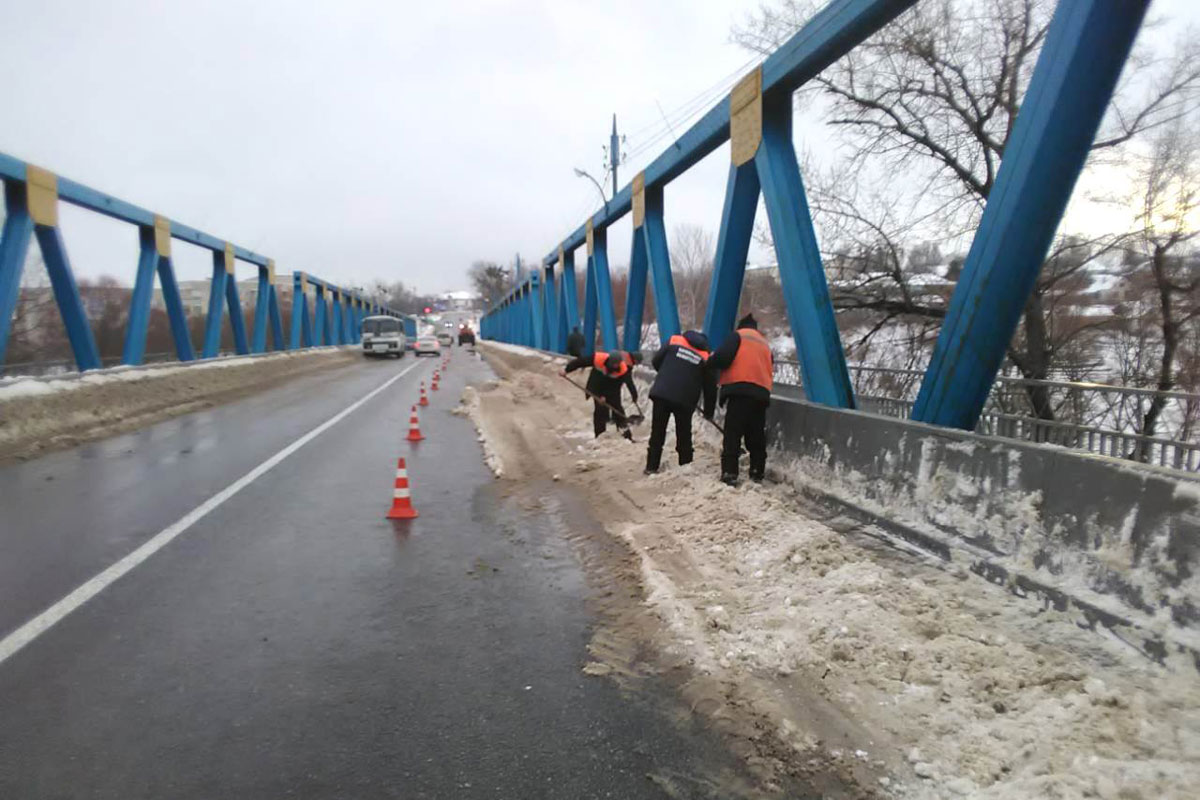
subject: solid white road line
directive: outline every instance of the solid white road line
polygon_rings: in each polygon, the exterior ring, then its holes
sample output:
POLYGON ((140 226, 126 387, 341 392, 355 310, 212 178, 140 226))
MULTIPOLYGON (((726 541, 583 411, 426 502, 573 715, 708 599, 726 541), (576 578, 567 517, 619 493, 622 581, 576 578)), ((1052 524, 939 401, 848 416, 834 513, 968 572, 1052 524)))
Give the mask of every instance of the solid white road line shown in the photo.
POLYGON ((412 364, 316 428, 301 437, 263 462, 239 479, 208 499, 124 557, 80 586, 0 641, 0 665, 61 620, 152 556, 208 514, 319 435, 359 408, 421 364, 418 359, 412 364))

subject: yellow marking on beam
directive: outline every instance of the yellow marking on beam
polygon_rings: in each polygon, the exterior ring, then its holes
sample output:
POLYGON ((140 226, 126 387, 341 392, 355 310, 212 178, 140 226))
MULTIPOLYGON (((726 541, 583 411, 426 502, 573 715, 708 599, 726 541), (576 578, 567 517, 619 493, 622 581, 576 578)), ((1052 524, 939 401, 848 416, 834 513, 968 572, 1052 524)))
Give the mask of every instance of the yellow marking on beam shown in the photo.
POLYGON ((632 185, 632 222, 635 229, 643 225, 645 214, 645 176, 643 170, 634 177, 632 185))
POLYGON ((275 282, 276 273, 275 272, 275 263, 273 259, 268 259, 266 267, 267 279, 268 285, 273 286, 275 282))
POLYGON ((58 225, 58 200, 57 179, 56 174, 28 163, 26 167, 26 201, 28 212, 35 224, 53 227, 58 225))
POLYGON ((594 239, 593 220, 589 217, 586 224, 586 238, 587 252, 588 256, 594 255, 594 239))
POLYGON ((762 74, 760 65, 735 85, 729 96, 731 144, 731 158, 733 165, 739 166, 753 159, 757 152, 762 139, 762 129, 763 113, 761 87, 762 74))
POLYGON ((170 222, 167 218, 156 214, 154 217, 154 238, 156 251, 158 256, 169 258, 171 255, 171 243, 170 222))
POLYGON ((234 246, 230 243, 226 241, 224 251, 224 268, 226 275, 235 276, 235 269, 234 265, 235 259, 235 255, 234 246))

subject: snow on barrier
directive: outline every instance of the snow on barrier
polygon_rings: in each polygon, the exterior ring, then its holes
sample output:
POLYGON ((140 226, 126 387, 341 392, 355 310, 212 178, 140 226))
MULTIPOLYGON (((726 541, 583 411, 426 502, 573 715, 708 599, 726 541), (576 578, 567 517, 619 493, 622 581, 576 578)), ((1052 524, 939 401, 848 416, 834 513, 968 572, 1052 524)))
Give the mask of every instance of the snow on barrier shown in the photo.
POLYGON ((862 412, 835 409, 795 399, 773 398, 767 425, 772 444, 795 458, 775 473, 802 489, 851 505, 942 558, 965 559, 976 572, 1021 594, 1036 594, 1060 610, 1079 611, 1082 624, 1105 627, 1135 638, 1133 643, 1160 662, 1175 653, 1185 653, 1200 670, 1200 518, 1200 481, 1193 475, 1045 445, 1009 441, 862 412))

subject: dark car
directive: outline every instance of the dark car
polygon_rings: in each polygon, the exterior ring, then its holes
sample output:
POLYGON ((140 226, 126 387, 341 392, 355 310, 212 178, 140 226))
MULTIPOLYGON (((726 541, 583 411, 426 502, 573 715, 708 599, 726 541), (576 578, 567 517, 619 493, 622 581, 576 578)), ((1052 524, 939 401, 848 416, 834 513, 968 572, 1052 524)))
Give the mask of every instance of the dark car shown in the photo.
POLYGON ((458 334, 458 342, 459 346, 466 344, 475 345, 475 334, 469 326, 465 325, 460 327, 458 334))

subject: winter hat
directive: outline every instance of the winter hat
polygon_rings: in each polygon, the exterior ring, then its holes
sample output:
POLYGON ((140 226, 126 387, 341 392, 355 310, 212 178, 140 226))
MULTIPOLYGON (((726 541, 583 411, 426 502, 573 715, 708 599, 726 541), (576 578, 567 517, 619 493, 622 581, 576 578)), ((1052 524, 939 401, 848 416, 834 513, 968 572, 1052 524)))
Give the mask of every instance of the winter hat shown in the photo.
POLYGON ((616 371, 622 362, 621 351, 615 351, 609 354, 605 362, 606 371, 616 371))
POLYGON ((757 330, 758 326, 757 322, 751 313, 743 317, 737 324, 736 328, 751 328, 757 330))
POLYGON ((688 330, 683 335, 686 341, 694 348, 701 350, 709 350, 709 343, 707 337, 701 332, 694 330, 688 330))

